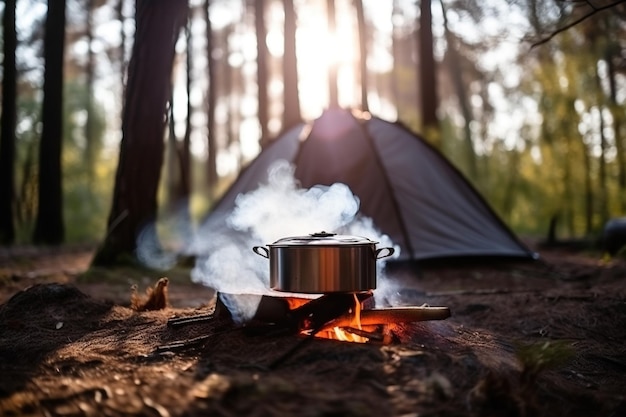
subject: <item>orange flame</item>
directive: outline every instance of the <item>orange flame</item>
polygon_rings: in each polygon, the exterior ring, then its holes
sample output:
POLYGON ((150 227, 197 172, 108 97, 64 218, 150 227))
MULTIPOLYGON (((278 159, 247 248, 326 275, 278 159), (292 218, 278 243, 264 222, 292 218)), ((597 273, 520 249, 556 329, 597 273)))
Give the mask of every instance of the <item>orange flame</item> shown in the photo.
MULTIPOLYGON (((360 343, 365 343, 370 340, 366 337, 357 335, 338 327, 334 327, 332 330, 322 331, 318 332, 315 336, 318 337, 342 341, 360 343)), ((353 315, 349 326, 356 329, 363 330, 361 325, 360 316, 362 306, 355 293, 354 297, 355 305, 353 315)))
POLYGON ((289 297, 284 298, 286 299, 288 306, 289 310, 293 310, 306 304, 312 300, 307 298, 289 297))

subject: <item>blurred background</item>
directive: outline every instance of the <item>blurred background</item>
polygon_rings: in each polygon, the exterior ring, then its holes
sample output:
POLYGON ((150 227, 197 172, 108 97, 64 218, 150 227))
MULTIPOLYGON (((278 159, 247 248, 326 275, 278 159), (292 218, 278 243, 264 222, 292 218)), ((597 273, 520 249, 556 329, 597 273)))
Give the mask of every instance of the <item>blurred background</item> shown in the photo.
MULTIPOLYGON (((190 216, 197 222, 245 166, 274 138, 301 121, 315 120, 326 108, 336 106, 365 110, 386 120, 401 122, 427 139, 456 165, 514 231, 523 236, 545 236, 551 231, 566 239, 598 236, 607 219, 626 214, 626 5, 623 1, 533 0, 283 0, 176 0, 176 7, 185 8, 185 20, 176 35, 171 83, 157 83, 154 89, 166 89, 168 96, 158 194, 159 218, 165 219, 182 194, 188 195, 190 216)), ((0 199, 2 203, 0 235, 3 243, 94 243, 106 236, 122 136, 124 107, 142 109, 141 99, 129 104, 125 94, 134 47, 152 40, 135 29, 139 2, 127 0, 8 0, 3 2, 3 127, 0 154, 0 199), (59 136, 61 199, 61 220, 64 232, 55 239, 37 239, 36 222, 47 208, 40 189, 54 190, 41 182, 41 161, 52 157, 40 148, 47 112, 55 111, 55 105, 45 105, 44 83, 55 51, 60 52, 62 74, 59 136), (61 26, 63 48, 45 47, 61 26), (64 19, 51 13, 63 3, 64 19), (13 96, 16 114, 7 113, 13 96)), ((154 0, 153 8, 168 2, 154 0)))

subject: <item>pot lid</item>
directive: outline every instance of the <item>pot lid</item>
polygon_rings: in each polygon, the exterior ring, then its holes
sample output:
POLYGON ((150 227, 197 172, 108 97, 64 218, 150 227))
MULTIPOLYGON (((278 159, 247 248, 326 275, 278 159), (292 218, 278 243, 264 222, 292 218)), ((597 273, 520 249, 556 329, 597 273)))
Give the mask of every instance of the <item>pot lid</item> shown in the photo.
POLYGON ((305 236, 286 237, 278 240, 269 246, 291 246, 314 245, 353 245, 374 244, 378 243, 365 237, 346 235, 340 235, 333 233, 328 233, 324 231, 315 233, 305 236))

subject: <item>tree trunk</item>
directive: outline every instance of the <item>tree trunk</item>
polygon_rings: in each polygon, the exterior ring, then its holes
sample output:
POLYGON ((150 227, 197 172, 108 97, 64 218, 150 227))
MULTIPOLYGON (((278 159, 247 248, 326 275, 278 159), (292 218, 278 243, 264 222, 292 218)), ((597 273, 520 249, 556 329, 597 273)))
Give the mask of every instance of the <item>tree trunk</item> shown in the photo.
POLYGON ((62 243, 64 239, 64 229, 62 207, 62 169, 61 165, 62 149, 63 101, 63 76, 65 21, 65 12, 66 4, 65 0, 49 0, 45 27, 44 53, 45 67, 42 118, 43 124, 39 155, 39 171, 38 208, 33 239, 34 243, 56 245, 62 243))
POLYGON ((138 0, 136 4, 136 33, 132 56, 129 65, 125 105, 122 123, 122 137, 112 207, 108 222, 108 231, 104 242, 94 257, 94 265, 108 265, 122 261, 124 257, 134 259, 138 238, 144 227, 153 224, 157 217, 157 192, 164 155, 164 136, 166 105, 171 93, 170 84, 176 42, 181 29, 186 22, 188 7, 186 0, 138 0))
POLYGON ((506 188, 504 191, 504 196, 502 202, 502 211, 505 217, 506 218, 510 218, 514 211, 517 192, 519 172, 520 152, 514 149, 507 154, 509 154, 508 165, 508 178, 506 188))
POLYGON ((355 0, 355 4, 357 15, 359 42, 359 49, 360 53, 359 68, 360 79, 361 105, 362 110, 369 111, 368 96, 367 98, 368 90, 367 54, 367 41, 366 24, 365 20, 362 0, 355 0))
MULTIPOLYGON (((329 107, 334 108, 339 107, 338 94, 338 70, 337 66, 338 64, 334 56, 331 55, 331 59, 328 60, 328 76, 329 98, 329 107)), ((328 23, 329 39, 334 42, 336 38, 336 19, 335 0, 327 0, 327 19, 328 23)))
POLYGON ((217 101, 216 66, 215 60, 213 56, 213 33, 209 10, 210 4, 210 0, 205 0, 203 8, 205 23, 206 21, 206 32, 207 76, 209 83, 207 95, 207 147, 207 153, 206 180, 209 193, 212 194, 217 182, 217 159, 216 155, 217 151, 216 136, 215 110, 217 101))
MULTIPOLYGON (((565 158, 563 170, 563 178, 564 196, 562 200, 563 208, 563 214, 565 221, 565 228, 569 237, 572 237, 576 235, 575 220, 575 209, 578 205, 576 203, 575 198, 578 194, 580 190, 574 190, 573 172, 580 168, 579 164, 572 168, 573 161, 569 158, 565 158)), ((566 134, 565 139, 565 150, 564 154, 569 155, 574 155, 575 153, 573 141, 572 137, 566 134)), ((568 132, 567 123, 563 120, 561 131, 564 132, 568 132)))
POLYGON ((191 193, 191 159, 190 142, 192 127, 191 120, 194 109, 191 102, 191 94, 193 82, 193 67, 194 63, 193 58, 194 54, 193 47, 193 37, 191 29, 191 20, 188 20, 186 36, 187 42, 186 65, 186 84, 187 98, 186 102, 187 108, 187 116, 185 120, 185 131, 179 155, 180 171, 179 196, 181 203, 188 212, 189 201, 191 193))
POLYGON ((439 125, 436 112, 438 105, 438 101, 436 85, 435 62, 433 51, 432 17, 431 8, 431 0, 421 0, 420 5, 419 48, 419 81, 421 89, 421 118, 423 129, 426 135, 433 135, 429 139, 436 141, 435 145, 439 146, 439 125))
POLYGON ((2 112, 0 120, 0 244, 13 244, 15 239, 14 214, 15 180, 15 164, 16 142, 15 134, 16 122, 16 71, 15 52, 17 44, 15 21, 16 0, 5 0, 5 4, 3 16, 3 69, 2 92, 2 112))
POLYGON ((116 8, 117 17, 120 22, 120 35, 119 58, 119 63, 122 97, 124 97, 124 93, 126 84, 126 36, 124 28, 125 19, 124 14, 124 6, 125 0, 118 0, 116 8))
MULTIPOLYGON (((390 76, 391 80, 391 99, 398 109, 402 106, 399 90, 399 70, 400 64, 399 60, 400 54, 400 50, 398 37, 395 25, 393 25, 391 35, 391 43, 393 64, 391 70, 390 76)), ((400 8, 397 0, 393 0, 393 6, 391 19, 393 20, 396 15, 400 13, 400 8)), ((400 112, 398 110, 398 116, 400 116, 400 112)))
POLYGON ((37 171, 36 173, 37 144, 35 140, 30 140, 24 145, 26 146, 24 160, 20 168, 21 174, 21 181, 18 187, 18 191, 15 203, 16 213, 16 220, 19 228, 25 228, 32 227, 36 214, 36 210, 37 206, 36 202, 37 186, 36 181, 37 171))
POLYGON ((180 168, 179 170, 180 161, 178 149, 178 142, 175 131, 174 110, 174 105, 173 95, 169 99, 168 116, 167 155, 166 166, 166 179, 167 211, 170 213, 175 213, 176 209, 176 205, 180 195, 180 168))
POLYGON ((87 20, 86 24, 88 49, 87 53, 86 74, 86 119, 84 128, 85 144, 84 161, 86 172, 86 176, 88 184, 92 183, 94 173, 95 151, 94 116, 93 112, 94 80, 94 54, 92 50, 93 34, 93 24, 92 20, 93 14, 94 0, 88 0, 86 5, 87 9, 87 20))
MULTIPOLYGON (((607 182, 607 167, 606 154, 608 143, 605 133, 605 127, 604 118, 602 113, 605 108, 605 101, 602 86, 601 76, 596 69, 595 75, 597 91, 597 104, 599 112, 599 129, 598 133, 600 138, 600 154, 598 157, 599 162, 598 171, 598 209, 600 217, 600 224, 604 225, 609 218, 609 194, 607 182)), ((587 230, 588 234, 592 233, 594 230, 587 230)))
MULTIPOLYGON (((226 141, 225 147, 229 152, 234 149, 238 141, 240 119, 239 115, 240 111, 240 98, 241 92, 239 88, 240 84, 238 80, 240 72, 239 69, 229 64, 227 59, 221 62, 222 66, 223 82, 222 86, 226 94, 225 100, 227 104, 227 112, 225 124, 226 141)), ((223 29, 225 57, 240 51, 233 49, 233 43, 229 41, 231 40, 236 32, 236 28, 235 23, 227 26, 223 29)))
POLYGON ((268 124, 269 120, 268 109, 269 105, 268 92, 268 68, 267 59, 269 54, 266 41, 267 33, 265 22, 265 0, 255 0, 254 5, 255 23, 257 47, 257 75, 258 97, 258 119, 260 127, 260 136, 261 146, 264 147, 268 144, 269 138, 269 133, 268 124))
POLYGON ((182 141, 178 140, 175 130, 174 109, 175 105, 173 95, 170 99, 169 126, 169 140, 168 165, 167 169, 168 175, 168 208, 169 214, 174 221, 175 233, 184 241, 189 242, 193 233, 191 223, 190 207, 191 183, 191 156, 190 152, 191 122, 191 116, 193 112, 193 107, 190 100, 193 81, 192 73, 194 49, 193 49, 191 25, 191 15, 188 20, 185 34, 187 47, 186 54, 186 108, 185 129, 182 141))
POLYGON ((459 102, 459 106, 464 119, 464 138, 466 145, 466 149, 469 177, 476 182, 479 182, 476 157, 470 126, 473 119, 472 112, 467 95, 468 88, 463 79, 462 67, 460 57, 456 45, 456 40, 453 34, 449 31, 446 11, 442 1, 441 3, 444 27, 445 38, 447 42, 447 48, 446 53, 448 60, 448 68, 450 72, 456 94, 459 102))
POLYGON ((584 209, 585 215, 585 233, 587 236, 591 235, 593 228, 594 198, 591 169, 591 159, 592 161, 591 151, 587 149, 585 143, 581 141, 583 155, 584 177, 584 197, 585 205, 584 209))
POLYGON ((617 74, 617 69, 614 60, 620 60, 620 48, 615 42, 611 42, 607 49, 606 56, 607 68, 609 83, 610 110, 613 117, 615 140, 618 175, 618 196, 620 203, 618 206, 621 213, 626 213, 626 146, 624 132, 622 131, 623 113, 623 108, 617 103, 617 93, 618 89, 616 80, 617 74))
POLYGON ((283 63, 284 97, 283 122, 282 130, 285 131, 300 123, 302 119, 298 94, 298 79, 297 68, 296 45, 296 16, 293 3, 293 0, 283 0, 285 20, 284 23, 284 50, 283 63))

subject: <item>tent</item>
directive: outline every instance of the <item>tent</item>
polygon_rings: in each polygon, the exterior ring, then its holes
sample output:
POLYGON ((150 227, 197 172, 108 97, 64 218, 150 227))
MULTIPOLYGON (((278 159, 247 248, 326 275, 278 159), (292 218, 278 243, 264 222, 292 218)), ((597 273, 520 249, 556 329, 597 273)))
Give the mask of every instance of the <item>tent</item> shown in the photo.
POLYGON ((399 245, 401 261, 436 259, 450 257, 474 257, 478 256, 524 258, 535 258, 534 254, 514 235, 461 173, 437 150, 398 122, 392 123, 365 113, 358 113, 343 109, 329 109, 311 124, 303 123, 281 135, 266 148, 245 168, 208 215, 207 223, 219 224, 233 208, 238 195, 252 191, 267 179, 269 166, 275 161, 283 159, 295 164, 295 176, 303 188, 338 183, 345 183, 360 200, 360 213, 372 219, 377 228, 399 245))

